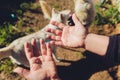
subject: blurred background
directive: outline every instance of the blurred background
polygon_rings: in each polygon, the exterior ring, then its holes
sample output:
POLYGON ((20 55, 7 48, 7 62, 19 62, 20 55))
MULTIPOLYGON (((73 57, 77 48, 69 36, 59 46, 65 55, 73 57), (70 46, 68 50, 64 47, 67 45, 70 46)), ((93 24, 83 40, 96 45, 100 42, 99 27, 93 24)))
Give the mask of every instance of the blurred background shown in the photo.
MULTIPOLYGON (((13 1, 7 0, 0 0, 0 48, 2 48, 9 45, 12 41, 20 37, 30 34, 39 30, 49 23, 49 20, 45 19, 43 13, 42 13, 40 5, 37 0, 11 0, 13 1)), ((57 52, 56 56, 63 61, 56 63, 58 68, 59 75, 62 79, 63 80, 120 80, 120 67, 118 64, 114 64, 110 62, 106 62, 102 57, 92 54, 84 49, 80 48, 75 49, 75 48, 62 47, 58 47, 56 52, 57 52)), ((120 33, 120 0, 94 0, 96 11, 96 16, 94 21, 90 27, 88 28, 89 33, 94 33, 108 36, 120 33)), ((0 61, 0 80, 25 80, 24 78, 12 72, 12 71, 17 65, 12 63, 10 59, 8 58, 7 58, 0 61)), ((50 6, 55 8, 60 11, 61 10, 69 9, 74 10, 74 5, 72 0, 45 0, 50 6)))

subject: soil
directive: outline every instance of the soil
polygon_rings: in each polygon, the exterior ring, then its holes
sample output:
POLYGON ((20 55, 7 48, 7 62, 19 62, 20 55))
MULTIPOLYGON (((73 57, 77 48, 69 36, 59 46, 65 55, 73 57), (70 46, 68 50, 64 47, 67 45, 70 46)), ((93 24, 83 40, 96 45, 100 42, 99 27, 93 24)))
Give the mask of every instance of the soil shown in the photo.
MULTIPOLYGON (((104 58, 94 54, 94 53, 89 52, 82 48, 75 48, 61 47, 57 47, 56 56, 62 61, 60 62, 56 62, 58 70, 58 73, 61 79, 64 80, 119 80, 120 78, 120 70, 119 72, 120 66, 113 64, 110 62, 109 61, 107 62, 104 58)), ((46 25, 48 24, 49 20, 44 19, 43 14, 41 13, 37 13, 27 12, 23 15, 30 17, 33 17, 32 23, 27 22, 29 23, 26 25, 22 27, 25 28, 29 27, 37 31, 42 28, 46 25)), ((50 6, 51 5, 53 7, 59 7, 58 9, 60 10, 69 9, 73 10, 74 6, 73 1, 71 0, 46 0, 50 6)), ((3 71, 3 72, 0 73, 0 80, 25 80, 24 78, 14 73, 9 74, 9 73, 3 71)), ((94 30, 98 31, 93 27, 92 27, 93 29, 90 28, 90 31, 96 33, 98 33, 93 31, 94 30)), ((109 30, 107 34, 110 34, 109 30)), ((28 20, 29 22, 29 19, 28 20)))

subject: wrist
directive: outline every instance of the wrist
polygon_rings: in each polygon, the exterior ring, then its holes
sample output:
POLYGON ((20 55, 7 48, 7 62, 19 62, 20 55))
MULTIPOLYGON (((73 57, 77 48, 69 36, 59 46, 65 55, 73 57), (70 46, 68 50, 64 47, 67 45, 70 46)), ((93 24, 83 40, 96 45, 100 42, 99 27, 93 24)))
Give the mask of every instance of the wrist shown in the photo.
POLYGON ((90 34, 87 34, 85 39, 84 42, 84 47, 87 51, 88 45, 88 44, 92 36, 91 32, 90 34))
POLYGON ((85 48, 86 48, 86 44, 87 36, 89 35, 87 31, 83 39, 83 45, 80 47, 85 48))

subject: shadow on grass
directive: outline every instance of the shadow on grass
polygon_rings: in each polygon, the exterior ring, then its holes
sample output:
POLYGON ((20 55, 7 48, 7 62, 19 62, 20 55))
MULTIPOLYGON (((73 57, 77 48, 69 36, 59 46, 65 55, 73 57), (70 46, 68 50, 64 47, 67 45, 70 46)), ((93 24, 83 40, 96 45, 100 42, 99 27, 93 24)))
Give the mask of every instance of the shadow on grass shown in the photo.
MULTIPOLYGON (((85 54, 86 58, 87 59, 83 59, 76 62, 70 62, 72 63, 71 65, 66 67, 67 66, 58 66, 58 71, 59 75, 62 80, 88 80, 92 74, 94 74, 96 72, 108 69, 109 68, 114 66, 116 65, 110 62, 104 60, 106 59, 103 59, 103 57, 101 57, 92 53, 88 52, 83 53, 85 54)), ((114 76, 111 76, 115 79, 113 80, 116 80, 114 76)), ((110 76, 112 74, 111 72, 110 76)))

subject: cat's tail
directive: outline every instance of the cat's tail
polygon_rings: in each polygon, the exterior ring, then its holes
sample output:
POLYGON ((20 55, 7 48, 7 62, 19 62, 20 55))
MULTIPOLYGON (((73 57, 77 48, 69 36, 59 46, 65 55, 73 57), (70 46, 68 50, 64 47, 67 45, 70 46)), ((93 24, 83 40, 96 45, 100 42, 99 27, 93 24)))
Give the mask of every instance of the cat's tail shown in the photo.
POLYGON ((47 4, 47 2, 43 0, 39 0, 40 5, 45 18, 50 20, 52 15, 52 11, 51 7, 47 4))
POLYGON ((4 48, 1 48, 0 51, 0 59, 6 58, 10 56, 11 56, 12 50, 13 50, 13 46, 11 45, 8 46, 4 48))

